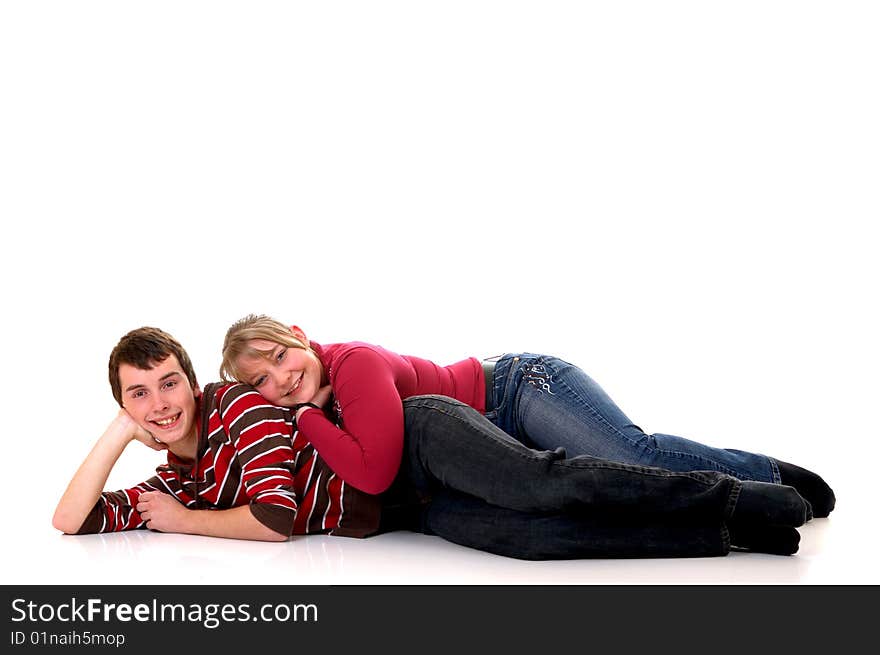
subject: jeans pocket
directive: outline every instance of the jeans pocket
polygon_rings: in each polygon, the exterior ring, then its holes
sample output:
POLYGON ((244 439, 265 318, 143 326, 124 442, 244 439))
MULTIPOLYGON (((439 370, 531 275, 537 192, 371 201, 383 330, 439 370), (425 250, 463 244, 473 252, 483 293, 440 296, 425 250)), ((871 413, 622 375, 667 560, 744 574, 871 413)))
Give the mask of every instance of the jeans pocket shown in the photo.
POLYGON ((489 419, 495 422, 505 415, 506 409, 510 405, 512 392, 513 382, 516 373, 519 356, 514 356, 506 355, 496 364, 493 381, 495 406, 492 412, 495 415, 489 419))

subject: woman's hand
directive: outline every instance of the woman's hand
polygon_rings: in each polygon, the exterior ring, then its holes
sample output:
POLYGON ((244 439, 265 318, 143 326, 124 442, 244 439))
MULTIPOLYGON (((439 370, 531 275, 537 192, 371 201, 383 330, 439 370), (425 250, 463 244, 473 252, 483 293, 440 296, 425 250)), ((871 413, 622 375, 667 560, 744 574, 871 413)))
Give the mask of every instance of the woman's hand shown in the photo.
MULTIPOLYGON (((318 407, 323 409, 329 400, 332 394, 332 389, 330 385, 322 386, 309 401, 318 407)), ((303 413, 312 408, 308 407, 303 407, 296 411, 295 419, 298 421, 303 413)))
POLYGON ((322 408, 327 404, 332 393, 332 389, 330 385, 325 385, 318 389, 318 390, 309 402, 310 402, 322 408))

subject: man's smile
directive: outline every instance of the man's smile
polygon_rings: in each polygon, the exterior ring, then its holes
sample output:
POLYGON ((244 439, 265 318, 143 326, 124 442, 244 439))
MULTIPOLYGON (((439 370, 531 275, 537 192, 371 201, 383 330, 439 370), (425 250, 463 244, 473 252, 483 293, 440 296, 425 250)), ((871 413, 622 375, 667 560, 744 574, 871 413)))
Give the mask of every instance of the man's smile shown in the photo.
POLYGON ((164 418, 151 420, 150 422, 156 425, 161 429, 165 430, 169 429, 177 424, 182 413, 177 413, 177 414, 164 418))

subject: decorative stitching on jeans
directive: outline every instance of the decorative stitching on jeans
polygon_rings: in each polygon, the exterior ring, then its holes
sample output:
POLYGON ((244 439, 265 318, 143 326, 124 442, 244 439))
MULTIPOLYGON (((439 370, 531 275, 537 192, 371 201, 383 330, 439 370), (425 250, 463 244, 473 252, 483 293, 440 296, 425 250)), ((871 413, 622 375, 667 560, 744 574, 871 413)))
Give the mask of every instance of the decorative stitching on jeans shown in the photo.
POLYGON ((544 365, 538 361, 526 363, 522 366, 523 373, 523 380, 535 388, 542 392, 546 392, 552 395, 557 395, 551 390, 550 383, 552 380, 552 375, 548 373, 544 365))

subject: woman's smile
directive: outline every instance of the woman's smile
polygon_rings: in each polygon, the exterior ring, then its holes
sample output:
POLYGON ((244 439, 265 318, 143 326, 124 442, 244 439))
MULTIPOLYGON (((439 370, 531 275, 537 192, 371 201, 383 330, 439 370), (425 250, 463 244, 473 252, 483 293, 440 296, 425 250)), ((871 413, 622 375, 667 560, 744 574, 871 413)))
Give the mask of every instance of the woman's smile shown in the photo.
POLYGON ((303 374, 301 372, 299 376, 294 384, 287 393, 286 396, 291 396, 297 392, 300 387, 302 383, 303 378, 303 374))

